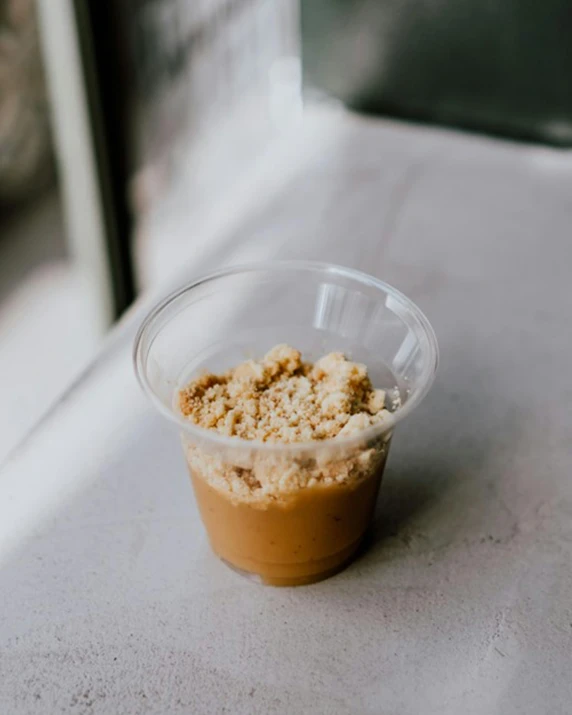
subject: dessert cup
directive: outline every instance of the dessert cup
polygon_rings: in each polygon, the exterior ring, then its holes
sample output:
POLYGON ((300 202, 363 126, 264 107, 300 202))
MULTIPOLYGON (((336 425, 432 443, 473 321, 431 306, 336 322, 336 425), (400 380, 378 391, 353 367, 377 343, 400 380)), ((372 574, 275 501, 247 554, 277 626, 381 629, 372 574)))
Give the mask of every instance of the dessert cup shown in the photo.
POLYGON ((417 406, 429 390, 437 368, 438 352, 434 331, 421 311, 406 296, 380 280, 347 268, 322 263, 291 261, 253 264, 226 269, 196 281, 169 296, 150 313, 139 330, 134 347, 135 370, 141 386, 158 410, 178 426, 199 510, 214 552, 233 569, 264 584, 289 586, 312 583, 332 575, 351 563, 371 522, 394 428, 417 406), (386 389, 389 420, 357 433, 313 442, 281 444, 244 440, 200 428, 184 417, 178 409, 178 391, 202 371, 221 373, 250 358, 259 358, 277 343, 287 343, 302 351, 305 360, 312 362, 330 352, 343 352, 352 360, 366 364, 373 387, 386 389), (285 488, 276 491, 227 488, 230 480, 238 484, 266 474, 304 477, 298 480, 284 479, 285 488), (286 486, 296 480, 306 486, 295 489, 286 486))

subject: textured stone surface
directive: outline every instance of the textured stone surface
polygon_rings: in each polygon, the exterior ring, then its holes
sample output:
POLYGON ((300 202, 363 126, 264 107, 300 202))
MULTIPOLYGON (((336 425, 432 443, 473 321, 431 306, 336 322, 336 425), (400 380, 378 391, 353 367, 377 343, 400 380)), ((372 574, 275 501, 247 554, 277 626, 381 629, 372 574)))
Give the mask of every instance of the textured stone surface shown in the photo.
POLYGON ((529 715, 569 713, 572 700, 572 520, 570 370, 572 159, 564 153, 341 115, 309 122, 312 150, 299 156, 300 171, 292 174, 249 218, 196 253, 192 273, 247 258, 268 256, 321 258, 365 268, 399 287, 421 305, 435 326, 442 352, 441 370, 430 397, 396 434, 371 548, 353 567, 327 582, 293 591, 256 587, 220 565, 210 554, 197 515, 176 433, 145 403, 132 376, 130 344, 144 308, 140 306, 118 328, 106 350, 4 468, 0 478, 0 712, 12 713, 365 713, 389 715, 529 715))

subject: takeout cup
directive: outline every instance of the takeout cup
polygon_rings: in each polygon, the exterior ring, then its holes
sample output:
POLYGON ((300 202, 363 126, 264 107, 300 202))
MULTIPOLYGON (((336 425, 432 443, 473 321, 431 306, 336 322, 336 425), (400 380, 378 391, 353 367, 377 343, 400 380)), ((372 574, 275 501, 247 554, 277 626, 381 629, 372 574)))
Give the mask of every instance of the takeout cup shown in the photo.
POLYGON ((355 555, 371 521, 393 431, 399 422, 412 412, 428 392, 437 369, 438 351, 435 335, 426 317, 412 301, 384 282, 355 270, 324 263, 292 261, 260 263, 229 268, 196 280, 166 298, 145 318, 134 343, 135 372, 143 389, 157 409, 179 427, 200 513, 214 552, 231 567, 260 582, 275 585, 299 585, 321 580, 346 567, 355 555), (279 444, 244 440, 197 427, 178 410, 178 391, 200 372, 221 373, 249 358, 259 358, 278 343, 287 343, 302 351, 304 359, 311 362, 332 351, 345 353, 349 359, 366 364, 373 385, 387 390, 388 420, 356 434, 307 443, 279 444), (254 494, 244 483, 264 484, 269 475, 284 475, 284 489, 278 494, 261 488, 254 494), (303 487, 290 488, 301 475, 303 487))

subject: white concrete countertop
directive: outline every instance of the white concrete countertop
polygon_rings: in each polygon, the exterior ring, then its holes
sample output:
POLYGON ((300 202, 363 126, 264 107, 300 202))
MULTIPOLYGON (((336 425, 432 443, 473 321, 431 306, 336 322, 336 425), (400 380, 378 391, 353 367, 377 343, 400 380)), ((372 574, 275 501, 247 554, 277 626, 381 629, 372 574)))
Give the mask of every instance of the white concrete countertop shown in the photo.
POLYGON ((438 335, 443 360, 435 386, 421 408, 397 431, 377 514, 376 538, 370 550, 343 574, 315 586, 281 590, 256 586, 228 570, 209 553, 175 431, 144 401, 131 371, 131 342, 146 305, 137 306, 117 328, 103 353, 3 467, 0 477, 0 713, 316 713, 390 715, 563 715, 572 711, 572 401, 571 376, 572 154, 390 122, 338 115, 312 117, 292 140, 287 171, 274 161, 250 211, 193 250, 188 276, 225 264, 267 257, 317 258, 363 268, 403 290, 425 310, 438 335))

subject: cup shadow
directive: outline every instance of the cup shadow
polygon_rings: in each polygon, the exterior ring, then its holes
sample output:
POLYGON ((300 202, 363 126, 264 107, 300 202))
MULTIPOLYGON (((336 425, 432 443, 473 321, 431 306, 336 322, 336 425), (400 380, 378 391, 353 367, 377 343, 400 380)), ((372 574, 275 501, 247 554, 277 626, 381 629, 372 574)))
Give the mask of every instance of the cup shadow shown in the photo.
POLYGON ((419 526, 419 521, 444 497, 456 476, 455 471, 445 472, 440 464, 429 465, 426 461, 422 464, 410 464, 397 470, 389 468, 383 480, 373 521, 366 533, 355 558, 355 562, 369 563, 396 558, 403 552, 409 552, 413 541, 425 540, 425 535, 419 526))
MULTIPOLYGON (((491 397, 496 387, 494 380, 482 381, 476 370, 471 379, 460 380, 450 379, 447 385, 436 385, 435 397, 424 403, 411 421, 402 425, 395 435, 382 483, 374 520, 358 556, 361 563, 369 564, 431 551, 435 553, 456 545, 485 540, 506 541, 514 529, 514 515, 508 511, 500 492, 510 487, 503 473, 504 455, 510 455, 523 437, 521 419, 510 404, 491 397), (479 381, 483 388, 475 394, 464 386, 479 381), (493 518, 500 509, 504 519, 493 518), (492 533, 502 523, 502 533, 492 533)), ((471 366, 465 359, 464 367, 467 374, 471 366)))

